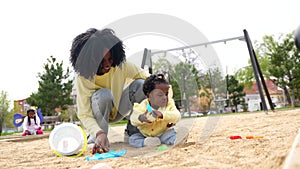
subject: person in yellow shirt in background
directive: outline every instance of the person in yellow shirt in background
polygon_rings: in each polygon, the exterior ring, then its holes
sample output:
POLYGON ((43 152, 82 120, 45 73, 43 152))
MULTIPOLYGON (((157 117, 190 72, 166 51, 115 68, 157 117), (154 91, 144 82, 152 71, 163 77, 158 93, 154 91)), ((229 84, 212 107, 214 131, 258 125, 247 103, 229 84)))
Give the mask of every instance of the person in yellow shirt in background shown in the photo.
MULTIPOLYGON (((129 144, 134 147, 155 146, 162 144, 173 145, 182 142, 183 138, 179 138, 177 133, 174 129, 175 124, 181 119, 180 111, 176 108, 174 100, 169 96, 169 91, 170 87, 169 83, 165 78, 163 74, 153 74, 145 80, 143 88, 143 92, 148 97, 140 103, 135 103, 133 108, 133 112, 130 118, 132 125, 137 126, 139 133, 132 134, 129 138, 129 144)), ((186 137, 188 133, 187 129, 183 130, 182 129, 180 134, 186 137)))
MULTIPOLYGON (((77 109, 77 115, 84 127, 90 135, 89 142, 94 144, 92 154, 98 153, 109 152, 110 144, 107 136, 109 123, 119 121, 130 114, 132 110, 133 103, 141 101, 146 98, 142 90, 144 80, 149 74, 132 63, 126 61, 125 53, 122 41, 117 37, 112 29, 107 29, 99 30, 92 28, 75 37, 72 43, 70 61, 75 71, 75 84, 77 95, 76 99, 77 109), (125 83, 131 81, 130 85, 125 83)), ((130 135, 138 131, 135 127, 130 124, 128 120, 127 129, 129 135, 130 135)))

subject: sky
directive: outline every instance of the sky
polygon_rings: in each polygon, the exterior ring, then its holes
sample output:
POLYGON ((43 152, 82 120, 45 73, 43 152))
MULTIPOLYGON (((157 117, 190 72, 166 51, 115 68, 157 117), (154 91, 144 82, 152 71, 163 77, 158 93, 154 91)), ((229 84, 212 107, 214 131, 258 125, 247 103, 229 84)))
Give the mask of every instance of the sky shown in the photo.
MULTIPOLYGON (((43 66, 47 61, 50 56, 54 56, 59 62, 63 61, 65 67, 72 68, 69 59, 71 44, 74 37, 90 28, 96 28, 101 29, 125 17, 141 14, 152 13, 173 16, 188 23, 201 32, 208 41, 212 41, 234 37, 242 36, 244 28, 247 30, 253 43, 255 41, 261 42, 264 35, 275 35, 291 33, 300 25, 299 14, 300 1, 294 0, 207 0, 191 0, 187 1, 177 0, 153 0, 149 1, 133 0, 122 1, 112 0, 108 1, 90 0, 81 1, 77 0, 25 0, 11 0, 9 1, 0 1, 0 19, 1 23, 0 32, 0 56, 1 60, 0 65, 0 91, 6 91, 10 100, 16 100, 28 98, 32 92, 36 92, 38 88, 38 81, 37 74, 43 72, 43 66)), ((232 42, 224 44, 216 44, 214 47, 223 69, 231 73, 247 65, 249 57, 245 42, 232 42)), ((128 56, 141 51, 145 48, 154 49, 168 49, 182 46, 184 43, 175 40, 166 36, 148 35, 142 36, 136 35, 122 39, 126 47, 125 49, 128 56)), ((125 26, 134 28, 140 23, 133 23, 125 26)), ((165 25, 152 25, 159 28, 165 25)), ((190 34, 184 30, 178 32, 190 34)), ((199 43, 204 43, 203 39, 199 39, 199 43)), ((169 32, 173 31, 172 27, 169 32)), ((173 30, 177 30, 175 26, 173 30)))

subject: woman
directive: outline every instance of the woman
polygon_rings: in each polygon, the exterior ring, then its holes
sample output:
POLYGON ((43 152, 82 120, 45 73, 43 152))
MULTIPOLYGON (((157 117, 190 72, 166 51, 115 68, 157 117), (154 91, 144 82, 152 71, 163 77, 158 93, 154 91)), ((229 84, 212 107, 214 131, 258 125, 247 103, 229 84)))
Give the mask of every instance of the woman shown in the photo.
MULTIPOLYGON (((75 84, 77 92, 77 99, 78 117, 88 132, 94 138, 93 154, 96 153, 108 152, 110 144, 107 135, 109 122, 115 122, 121 120, 130 114, 134 102, 139 102, 145 98, 145 95, 143 94, 142 87, 144 80, 148 75, 145 71, 133 64, 126 61, 125 53, 122 41, 117 37, 112 29, 107 29, 99 30, 92 28, 74 38, 72 45, 70 60, 76 73, 76 77, 75 84)), ((128 134, 130 135, 135 132, 136 128, 131 127, 130 120, 127 127, 128 134)))

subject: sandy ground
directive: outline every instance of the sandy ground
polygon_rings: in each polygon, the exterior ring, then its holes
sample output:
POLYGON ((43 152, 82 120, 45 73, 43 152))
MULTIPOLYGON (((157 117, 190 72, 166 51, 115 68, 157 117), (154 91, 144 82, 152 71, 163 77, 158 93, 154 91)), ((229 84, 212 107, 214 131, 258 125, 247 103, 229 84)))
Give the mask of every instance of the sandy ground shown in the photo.
MULTIPOLYGON (((173 147, 168 147, 168 150, 159 152, 154 148, 137 149, 131 147, 126 143, 122 143, 124 126, 118 126, 110 129, 111 149, 115 150, 119 150, 123 148, 127 149, 127 154, 123 157, 92 161, 87 161, 86 156, 92 157, 90 149, 85 152, 83 156, 74 158, 66 157, 57 157, 50 149, 47 132, 43 138, 29 139, 15 142, 5 139, 0 139, 0 168, 44 168, 69 169, 78 168, 89 169, 99 163, 104 163, 114 168, 155 168, 159 169, 180 168, 204 168, 217 169, 221 168, 256 169, 260 168, 269 169, 276 169, 283 168, 286 160, 290 152, 300 126, 300 109, 294 110, 270 112, 267 116, 264 112, 217 116, 213 117, 204 117, 193 119, 183 119, 179 125, 189 127, 190 129, 189 135, 186 143, 173 147), (243 139, 232 140, 228 137, 238 134, 243 139), (248 135, 257 136, 264 136, 264 138, 246 139, 248 135)), ((298 155, 298 160, 291 160, 294 164, 298 163, 298 168, 300 159, 298 155)), ((300 145, 296 147, 300 152, 300 145)))

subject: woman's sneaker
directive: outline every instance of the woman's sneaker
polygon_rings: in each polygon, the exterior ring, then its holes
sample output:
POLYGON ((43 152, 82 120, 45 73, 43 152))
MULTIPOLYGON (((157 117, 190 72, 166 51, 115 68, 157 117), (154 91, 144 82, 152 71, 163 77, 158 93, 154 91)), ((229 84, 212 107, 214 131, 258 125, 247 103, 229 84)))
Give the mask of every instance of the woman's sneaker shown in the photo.
POLYGON ((157 146, 161 145, 161 142, 159 138, 157 137, 146 137, 144 140, 144 146, 157 146))
POLYGON ((88 134, 87 139, 88 148, 93 148, 95 143, 95 138, 90 134, 88 134))

